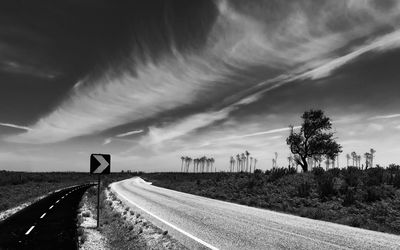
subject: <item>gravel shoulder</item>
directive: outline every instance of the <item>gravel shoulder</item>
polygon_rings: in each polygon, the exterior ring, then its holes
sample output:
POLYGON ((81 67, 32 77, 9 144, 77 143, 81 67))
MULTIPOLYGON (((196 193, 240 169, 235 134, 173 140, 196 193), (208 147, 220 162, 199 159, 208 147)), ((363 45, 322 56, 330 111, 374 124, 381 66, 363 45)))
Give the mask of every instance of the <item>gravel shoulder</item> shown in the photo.
POLYGON ((101 194, 100 215, 100 227, 96 229, 97 209, 96 211, 97 199, 96 187, 92 187, 85 194, 80 205, 78 216, 78 221, 79 249, 87 250, 96 249, 188 249, 175 239, 170 236, 167 231, 162 230, 154 225, 140 214, 139 210, 135 210, 127 206, 112 193, 109 189, 105 189, 101 194))

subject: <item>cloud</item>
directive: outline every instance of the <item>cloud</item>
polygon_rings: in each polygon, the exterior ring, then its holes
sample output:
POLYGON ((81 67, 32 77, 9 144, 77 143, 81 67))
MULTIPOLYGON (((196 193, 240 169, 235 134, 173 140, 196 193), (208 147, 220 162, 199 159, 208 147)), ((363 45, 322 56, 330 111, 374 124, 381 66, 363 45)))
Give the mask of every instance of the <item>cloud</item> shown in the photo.
POLYGON ((144 131, 142 130, 133 130, 135 131, 131 131, 124 133, 119 134, 114 137, 125 137, 130 135, 142 133, 144 131))
MULTIPOLYGON (((222 140, 223 141, 228 140, 232 140, 244 138, 249 137, 255 137, 263 135, 278 133, 289 131, 290 129, 289 127, 285 127, 283 128, 273 129, 265 131, 257 132, 243 135, 239 135, 227 137, 225 138, 215 140, 218 141, 222 140)), ((302 126, 295 126, 292 128, 297 129, 298 129, 302 126)))
MULTIPOLYGON (((9 138, 10 142, 49 143, 61 141, 78 136, 92 134, 127 123, 153 118, 170 111, 202 107, 203 111, 191 116, 192 121, 178 122, 164 129, 165 134, 161 134, 158 128, 153 126, 150 130, 151 141, 157 142, 178 136, 226 118, 231 111, 223 106, 216 110, 213 106, 234 94, 234 101, 241 100, 243 105, 252 103, 261 98, 262 93, 292 81, 307 78, 316 79, 330 75, 333 71, 369 51, 381 51, 399 47, 399 31, 397 31, 373 40, 343 56, 332 56, 336 50, 345 46, 352 40, 370 35, 381 25, 396 25, 398 4, 394 5, 385 13, 374 9, 369 2, 358 3, 343 1, 340 6, 329 1, 316 5, 311 16, 307 4, 291 4, 287 7, 278 0, 274 9, 263 1, 258 5, 241 2, 218 1, 219 14, 205 38, 204 47, 190 50, 181 49, 173 42, 169 43, 168 51, 155 56, 151 48, 145 46, 141 54, 137 52, 137 46, 117 63, 111 64, 99 74, 89 75, 80 81, 71 91, 68 97, 50 113, 42 117, 32 126, 32 130, 9 138), (281 77, 273 78, 279 73, 253 75, 252 69, 256 66, 282 73, 281 77), (232 90, 232 86, 244 92, 236 96, 232 90), (333 21, 343 22, 331 28, 333 21), (253 86, 258 93, 248 92, 253 86), (183 130, 175 131, 174 126, 183 130)), ((139 40, 139 47, 147 42, 139 40)), ((177 37, 170 37, 172 42, 177 37)))
POLYGON ((384 126, 380 124, 373 123, 369 123, 371 124, 368 124, 368 128, 375 131, 382 131, 384 128, 384 126))
POLYGON ((370 117, 369 120, 373 120, 384 119, 389 119, 396 118, 400 117, 400 114, 392 114, 388 115, 385 115, 370 117))
POLYGON ((314 69, 308 71, 304 73, 294 77, 293 80, 301 79, 305 79, 309 78, 314 80, 329 76, 333 71, 339 68, 355 59, 360 56, 368 52, 373 51, 382 52, 390 49, 394 49, 400 47, 400 30, 391 33, 383 36, 355 49, 351 52, 343 56, 335 58, 314 69))
POLYGON ((16 74, 20 74, 44 78, 52 79, 60 75, 61 73, 55 70, 48 69, 44 69, 45 65, 31 65, 27 63, 23 63, 14 61, 0 61, 0 71, 4 71, 10 73, 16 74))
POLYGON ((33 130, 29 127, 23 126, 7 123, 0 123, 0 126, 2 126, 14 128, 24 130, 30 131, 31 130, 33 130))
POLYGON ((112 137, 106 138, 102 144, 103 146, 109 144, 114 140, 119 139, 117 140, 122 140, 119 138, 125 137, 136 134, 139 134, 144 132, 144 130, 133 130, 135 131, 130 131, 128 132, 115 135, 115 137, 112 137))

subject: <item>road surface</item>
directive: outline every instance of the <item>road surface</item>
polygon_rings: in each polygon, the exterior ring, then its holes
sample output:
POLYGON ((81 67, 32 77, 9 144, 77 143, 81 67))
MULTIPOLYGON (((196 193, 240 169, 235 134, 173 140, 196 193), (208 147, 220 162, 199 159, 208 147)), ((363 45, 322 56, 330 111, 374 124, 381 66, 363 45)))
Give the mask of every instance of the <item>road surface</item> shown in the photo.
POLYGON ((337 224, 309 219, 281 213, 216 200, 175 191, 154 186, 137 177, 111 184, 111 189, 123 200, 129 205, 143 211, 143 215, 154 224, 166 230, 190 249, 400 249, 400 236, 355 228, 337 224))
POLYGON ((92 184, 85 184, 67 188, 55 192, 27 207, 3 221, 0 222, 0 249, 77 249, 76 221, 77 209, 82 196, 88 187, 92 186, 92 184))

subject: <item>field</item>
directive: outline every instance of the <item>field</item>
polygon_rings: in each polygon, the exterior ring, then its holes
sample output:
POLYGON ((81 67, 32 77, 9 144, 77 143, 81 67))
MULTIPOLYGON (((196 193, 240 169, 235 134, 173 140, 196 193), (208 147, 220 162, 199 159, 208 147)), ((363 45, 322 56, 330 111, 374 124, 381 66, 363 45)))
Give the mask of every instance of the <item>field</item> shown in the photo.
MULTIPOLYGON (((0 212, 16 206, 22 203, 30 201, 38 197, 45 195, 50 192, 61 188, 73 185, 96 181, 97 183, 97 176, 89 175, 88 173, 66 172, 33 173, 23 172, 0 171, 0 212)), ((114 181, 125 179, 135 175, 134 173, 114 173, 103 177, 102 178, 103 181, 108 183, 114 181)))
POLYGON ((328 221, 377 231, 400 234, 400 166, 391 165, 387 168, 376 167, 365 170, 361 170, 355 167, 349 167, 345 169, 331 169, 327 171, 321 168, 316 168, 306 173, 299 173, 283 168, 277 168, 264 172, 257 170, 255 174, 242 173, 154 173, 142 175, 142 177, 158 186, 221 200, 228 201, 250 206, 269 209, 315 219, 328 221))

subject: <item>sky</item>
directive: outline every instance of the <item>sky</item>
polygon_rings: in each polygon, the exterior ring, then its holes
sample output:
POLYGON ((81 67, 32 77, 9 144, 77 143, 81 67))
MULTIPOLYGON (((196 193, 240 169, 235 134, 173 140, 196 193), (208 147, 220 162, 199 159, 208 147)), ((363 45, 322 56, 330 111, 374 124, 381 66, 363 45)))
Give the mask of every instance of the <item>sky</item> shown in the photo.
POLYGON ((343 152, 339 157, 339 166, 346 166, 346 154, 354 151, 362 155, 372 148, 376 149, 374 164, 386 165, 400 162, 400 69, 400 2, 395 0, 312 0, 292 1, 268 0, 206 0, 198 1, 176 0, 117 1, 105 0, 50 0, 26 1, 4 0, 0 5, 0 169, 20 171, 89 171, 89 157, 91 153, 108 153, 112 155, 111 171, 180 171, 181 156, 214 157, 217 170, 228 171, 230 156, 249 150, 252 157, 259 159, 256 167, 264 170, 272 167, 272 159, 277 151, 279 166, 287 166, 290 153, 286 141, 290 125, 299 126, 303 111, 320 108, 331 118, 337 142, 343 146, 343 152))

